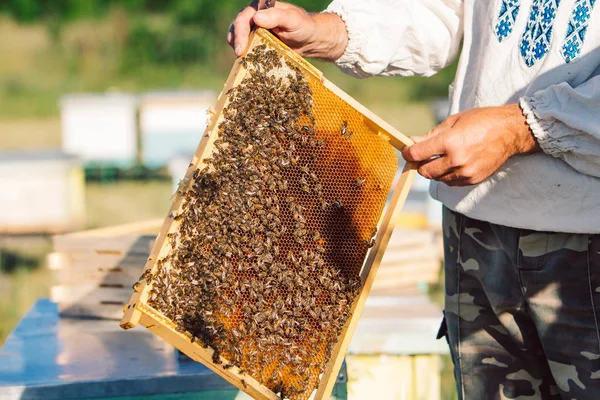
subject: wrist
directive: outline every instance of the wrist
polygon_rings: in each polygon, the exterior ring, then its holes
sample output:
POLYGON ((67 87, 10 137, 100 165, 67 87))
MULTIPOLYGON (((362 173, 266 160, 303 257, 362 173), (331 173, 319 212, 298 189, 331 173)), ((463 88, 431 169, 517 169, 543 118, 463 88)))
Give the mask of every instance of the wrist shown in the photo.
POLYGON ((513 134, 513 141, 512 146, 514 154, 528 154, 542 151, 525 116, 519 104, 514 104, 510 104, 503 107, 508 113, 509 118, 506 118, 510 125, 510 130, 513 134))
POLYGON ((330 61, 335 61, 343 55, 348 43, 348 36, 344 22, 337 14, 329 13, 319 13, 311 15, 315 28, 312 37, 303 50, 303 55, 307 57, 318 58, 330 61))

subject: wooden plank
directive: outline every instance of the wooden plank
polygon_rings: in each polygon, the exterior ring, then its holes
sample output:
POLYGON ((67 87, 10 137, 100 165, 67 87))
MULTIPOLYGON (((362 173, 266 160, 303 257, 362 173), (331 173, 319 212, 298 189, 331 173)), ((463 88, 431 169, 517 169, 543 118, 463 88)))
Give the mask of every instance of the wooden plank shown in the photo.
POLYGON ((71 304, 59 304, 59 314, 64 317, 85 318, 89 318, 104 319, 118 321, 122 318, 124 304, 103 304, 99 305, 96 303, 75 303, 71 304))
POLYGON ((118 320, 122 317, 124 308, 131 293, 131 287, 125 287, 116 288, 112 287, 100 287, 94 284, 82 285, 64 285, 52 287, 50 291, 50 297, 52 301, 58 303, 59 311, 63 316, 104 318, 118 320))
POLYGON ((442 258, 438 248, 432 245, 428 245, 418 248, 409 248, 400 250, 394 249, 388 249, 384 254, 382 261, 381 260, 382 265, 389 266, 399 265, 409 263, 423 261, 438 261, 442 258))
POLYGON ((429 244, 436 244, 437 242, 435 231, 427 230, 410 230, 399 227, 394 227, 393 232, 389 241, 386 251, 393 249, 403 249, 408 247, 421 246, 429 244))
POLYGON ((141 270, 147 261, 147 255, 139 254, 127 254, 123 255, 98 252, 91 250, 82 250, 71 252, 61 252, 53 253, 53 269, 79 269, 94 270, 98 269, 105 270, 109 270, 115 268, 120 268, 137 269, 138 277, 141 270))
POLYGON ((403 274, 399 276, 385 277, 375 281, 371 290, 378 290, 391 289, 399 287, 415 286, 422 283, 434 284, 438 282, 438 274, 434 273, 434 269, 429 271, 412 275, 403 274))
POLYGON ((147 234, 152 235, 158 233, 164 220, 161 218, 159 219, 154 219, 119 225, 77 232, 61 236, 70 237, 80 237, 117 236, 127 234, 147 234))
POLYGON ((57 271, 55 277, 58 285, 73 286, 83 284, 93 284, 99 287, 115 287, 119 286, 128 289, 128 299, 131 294, 132 285, 139 280, 139 272, 144 264, 140 264, 135 267, 129 268, 114 268, 106 269, 100 268, 96 269, 84 268, 64 268, 57 271))
POLYGON ((406 277, 415 274, 419 274, 425 272, 431 272, 437 274, 439 271, 441 265, 439 260, 432 259, 430 260, 417 260, 413 262, 410 262, 388 266, 379 269, 378 274, 378 279, 386 279, 396 277, 406 277))
MULTIPOLYGON (((409 297, 416 297, 424 295, 424 294, 416 285, 412 285, 403 287, 398 287, 390 289, 383 289, 379 290, 373 285, 369 298, 370 299, 382 297, 398 297, 402 298, 409 297)), ((365 310, 362 314, 364 315, 365 310)))
POLYGON ((127 253, 147 255, 155 238, 155 235, 148 235, 129 234, 111 237, 99 237, 89 236, 79 237, 57 236, 53 237, 53 242, 54 250, 58 252, 66 252, 82 250, 92 250, 100 254, 110 254, 123 255, 127 253))
POLYGON ((46 265, 48 269, 53 270, 57 270, 61 268, 70 263, 69 256, 67 253, 61 252, 53 252, 47 254, 46 259, 46 265))
POLYGON ((98 304, 126 304, 131 294, 131 288, 125 287, 100 287, 94 284, 64 285, 51 287, 50 296, 52 301, 60 304, 66 306, 79 303, 98 304))

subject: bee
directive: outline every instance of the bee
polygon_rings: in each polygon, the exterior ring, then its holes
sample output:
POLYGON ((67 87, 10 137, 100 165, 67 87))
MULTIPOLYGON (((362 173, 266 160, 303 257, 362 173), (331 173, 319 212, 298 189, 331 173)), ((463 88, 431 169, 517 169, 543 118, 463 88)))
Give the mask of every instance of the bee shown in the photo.
POLYGON ((150 283, 152 279, 152 273, 150 269, 146 269, 142 274, 139 279, 141 282, 141 280, 145 280, 147 284, 151 284, 150 283))
POLYGON ((348 123, 347 121, 343 121, 342 126, 340 130, 340 134, 343 136, 346 136, 348 127, 348 123))
POLYGON ((344 207, 343 206, 341 202, 341 201, 336 199, 333 203, 333 205, 336 209, 340 209, 344 207))
POLYGON ((357 188, 361 188, 365 182, 366 180, 367 179, 357 177, 355 181, 355 187, 357 188))

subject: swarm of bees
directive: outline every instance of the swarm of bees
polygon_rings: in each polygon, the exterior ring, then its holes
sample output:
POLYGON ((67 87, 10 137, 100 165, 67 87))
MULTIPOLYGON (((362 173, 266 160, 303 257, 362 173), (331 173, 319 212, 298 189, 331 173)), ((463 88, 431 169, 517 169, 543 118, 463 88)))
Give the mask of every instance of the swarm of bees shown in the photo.
MULTIPOLYGON (((351 307, 361 288, 359 274, 350 274, 326 258, 327 232, 321 231, 307 217, 344 212, 344 204, 338 199, 328 197, 314 166, 327 145, 326 139, 316 139, 312 92, 302 70, 287 62, 276 52, 260 44, 240 62, 248 71, 247 78, 228 92, 228 100, 212 153, 203 169, 195 171, 190 187, 183 195, 181 211, 174 215, 176 229, 166 236, 171 250, 165 258, 159 259, 157 272, 143 276, 151 285, 149 303, 176 324, 178 330, 191 334, 191 341, 214 350, 213 362, 219 364, 222 357, 229 362, 221 368, 236 367, 284 398, 307 399, 318 384, 319 377, 350 314, 351 307), (282 69, 290 73, 280 77, 282 69)), ((340 132, 347 140, 352 134, 345 123, 340 132)), ((356 191, 363 186, 365 179, 358 177, 356 181, 356 191)), ((367 242, 364 251, 374 243, 367 242)))

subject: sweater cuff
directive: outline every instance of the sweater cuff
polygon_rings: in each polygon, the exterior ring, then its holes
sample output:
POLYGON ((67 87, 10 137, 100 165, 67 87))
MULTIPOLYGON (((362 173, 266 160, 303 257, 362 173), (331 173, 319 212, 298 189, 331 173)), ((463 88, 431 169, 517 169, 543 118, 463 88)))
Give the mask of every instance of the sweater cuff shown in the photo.
POLYGON ((539 98, 535 95, 531 97, 522 97, 519 103, 527 122, 540 146, 545 153, 557 158, 562 154, 568 152, 575 150, 573 146, 568 144, 570 142, 564 139, 573 134, 572 129, 561 122, 553 118, 547 119, 541 119, 535 114, 538 107, 542 108, 546 106, 544 98, 539 98))
POLYGON ((361 50, 364 46, 366 39, 364 33, 365 32, 364 27, 361 27, 360 16, 355 13, 351 13, 346 10, 343 2, 333 1, 324 12, 338 15, 345 24, 348 37, 348 42, 343 55, 334 62, 336 65, 342 69, 350 71, 359 76, 361 72, 357 70, 356 65, 359 63, 361 50))

